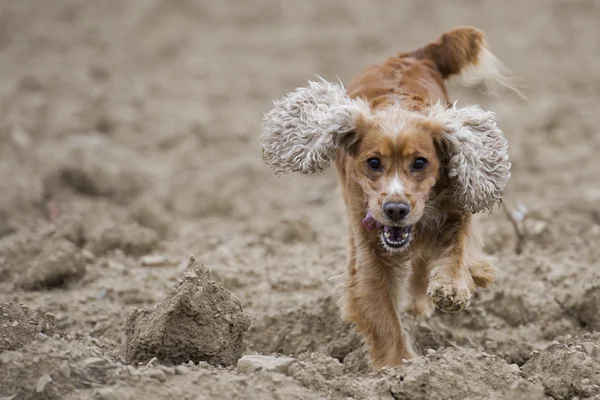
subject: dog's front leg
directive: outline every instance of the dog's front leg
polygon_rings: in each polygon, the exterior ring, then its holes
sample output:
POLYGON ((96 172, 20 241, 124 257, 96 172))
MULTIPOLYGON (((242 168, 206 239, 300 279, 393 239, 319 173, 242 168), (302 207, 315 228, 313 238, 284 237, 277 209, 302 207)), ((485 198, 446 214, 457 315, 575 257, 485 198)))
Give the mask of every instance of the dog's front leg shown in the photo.
MULTIPOLYGON (((466 309, 469 305, 473 294, 477 286, 488 286, 483 284, 484 280, 479 277, 478 270, 491 271, 491 267, 484 258, 479 257, 478 249, 474 248, 471 233, 471 215, 466 215, 456 220, 448 222, 448 226, 443 229, 449 233, 437 243, 444 248, 437 251, 441 256, 430 262, 429 284, 426 292, 435 305, 444 312, 456 312, 466 309), (481 280, 481 284, 475 281, 481 280)), ((489 281, 494 278, 490 274, 489 281)))
POLYGON ((372 252, 364 252, 357 255, 354 266, 350 268, 344 297, 345 319, 349 322, 354 323, 357 329, 364 337, 368 348, 371 361, 374 367, 395 366, 402 364, 403 360, 413 358, 415 354, 410 344, 409 339, 403 328, 397 311, 399 294, 406 276, 406 268, 393 263, 388 262, 372 252))

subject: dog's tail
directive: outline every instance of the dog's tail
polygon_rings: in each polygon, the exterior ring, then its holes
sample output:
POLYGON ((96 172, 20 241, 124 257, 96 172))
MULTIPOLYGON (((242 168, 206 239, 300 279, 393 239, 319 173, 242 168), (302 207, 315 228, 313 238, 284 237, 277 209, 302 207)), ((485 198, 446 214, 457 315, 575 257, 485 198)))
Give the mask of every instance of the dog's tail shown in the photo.
POLYGON ((510 76, 510 72, 499 59, 495 57, 489 49, 485 33, 477 28, 466 26, 461 26, 445 33, 435 41, 428 44, 424 47, 412 52, 413 57, 420 59, 428 59, 434 63, 444 79, 458 75, 466 86, 484 85, 488 90, 494 93, 503 87, 510 89, 522 97, 524 96, 517 87, 514 81, 510 76))

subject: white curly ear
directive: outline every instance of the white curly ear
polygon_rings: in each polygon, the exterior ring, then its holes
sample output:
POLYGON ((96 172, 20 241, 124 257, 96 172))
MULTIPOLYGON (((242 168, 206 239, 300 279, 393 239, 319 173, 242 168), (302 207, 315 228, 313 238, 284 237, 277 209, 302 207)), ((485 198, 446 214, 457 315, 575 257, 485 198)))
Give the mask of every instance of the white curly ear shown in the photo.
POLYGON ((309 82, 308 87, 299 88, 274 103, 274 108, 264 116, 261 140, 264 161, 272 167, 276 175, 293 172, 308 174, 325 170, 335 158, 336 147, 347 146, 355 141, 351 136, 355 135, 356 119, 360 115, 368 112, 369 108, 365 100, 348 98, 343 86, 324 81, 318 82, 309 82))
POLYGON ((508 143, 503 134, 496 124, 494 113, 483 110, 477 106, 473 105, 461 108, 455 106, 448 108, 439 104, 432 107, 430 117, 441 122, 442 131, 437 138, 443 155, 445 170, 450 183, 450 190, 454 205, 457 209, 474 213, 486 210, 492 210, 495 203, 500 203, 507 183, 511 176, 510 172, 511 166, 508 153, 508 143))

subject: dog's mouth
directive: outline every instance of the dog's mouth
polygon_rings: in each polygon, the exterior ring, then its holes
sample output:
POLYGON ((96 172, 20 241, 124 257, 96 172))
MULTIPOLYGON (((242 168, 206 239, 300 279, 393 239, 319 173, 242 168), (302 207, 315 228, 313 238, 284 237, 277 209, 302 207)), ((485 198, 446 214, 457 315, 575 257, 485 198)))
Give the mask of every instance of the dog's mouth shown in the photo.
POLYGON ((408 244, 410 240, 411 226, 401 227, 383 226, 381 231, 381 235, 382 239, 386 246, 393 248, 402 248, 408 244))
POLYGON ((386 247, 392 249, 401 249, 410 243, 412 226, 392 226, 384 225, 375 220, 370 211, 369 211, 363 220, 363 226, 370 231, 380 230, 381 240, 386 247))

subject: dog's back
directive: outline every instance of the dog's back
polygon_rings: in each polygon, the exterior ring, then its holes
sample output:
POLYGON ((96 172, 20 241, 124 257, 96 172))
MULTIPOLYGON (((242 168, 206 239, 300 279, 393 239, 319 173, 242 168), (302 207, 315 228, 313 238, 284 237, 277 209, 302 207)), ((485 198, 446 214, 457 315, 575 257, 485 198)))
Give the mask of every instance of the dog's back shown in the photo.
POLYGON ((503 73, 503 65, 488 49, 485 35, 481 30, 471 27, 458 27, 444 34, 434 42, 416 50, 408 52, 403 52, 381 64, 369 67, 360 73, 348 86, 348 94, 352 97, 363 97, 370 101, 372 109, 392 103, 402 102, 409 109, 419 108, 423 102, 443 100, 449 103, 449 100, 444 81, 453 76, 460 76, 466 85, 483 84, 493 91, 497 86, 512 87, 503 73))

